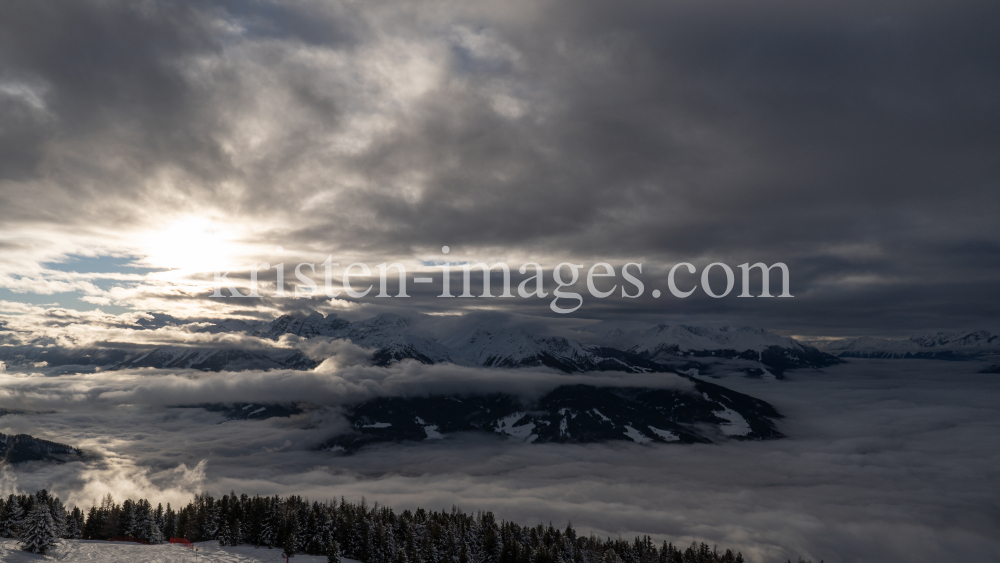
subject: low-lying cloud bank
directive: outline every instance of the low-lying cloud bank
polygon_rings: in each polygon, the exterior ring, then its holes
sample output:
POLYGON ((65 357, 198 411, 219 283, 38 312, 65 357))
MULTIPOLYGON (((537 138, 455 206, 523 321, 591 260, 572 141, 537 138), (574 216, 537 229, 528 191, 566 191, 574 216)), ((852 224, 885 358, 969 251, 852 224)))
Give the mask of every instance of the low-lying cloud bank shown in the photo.
POLYGON ((204 372, 192 370, 120 370, 49 377, 38 374, 0 373, 0 408, 40 411, 52 409, 82 410, 130 405, 166 406, 224 402, 300 402, 332 406, 356 403, 380 396, 416 396, 450 394, 504 392, 534 398, 560 385, 583 383, 600 386, 606 385, 690 389, 690 382, 672 373, 640 374, 613 373, 565 375, 546 368, 504 369, 472 368, 450 364, 426 365, 409 360, 386 367, 354 364, 370 357, 364 350, 344 341, 326 341, 324 351, 334 353, 313 370, 282 370, 226 372, 204 372))
POLYGON ((796 372, 788 382, 764 381, 727 376, 723 384, 771 402, 787 417, 778 428, 790 438, 778 441, 685 446, 624 444, 588 445, 531 445, 491 436, 457 436, 438 442, 371 447, 347 458, 313 448, 345 427, 339 406, 325 406, 288 418, 223 422, 219 415, 199 408, 167 408, 172 404, 219 401, 235 388, 233 400, 280 400, 308 389, 316 403, 391 392, 415 393, 501 385, 526 392, 576 378, 539 371, 500 371, 406 364, 385 369, 354 365, 329 373, 193 373, 125 372, 63 377, 5 378, 0 409, 30 398, 37 413, 0 416, 0 432, 22 432, 82 447, 93 456, 86 461, 57 465, 30 464, 7 470, 1 482, 5 489, 49 487, 71 502, 86 505, 108 491, 117 497, 140 496, 177 504, 196 491, 301 494, 314 498, 362 497, 402 509, 416 506, 494 510, 499 517, 524 521, 572 521, 578 529, 609 536, 640 534, 682 543, 696 539, 739 548, 754 561, 768 562, 801 556, 829 561, 899 561, 990 560, 1000 549, 994 533, 1000 522, 987 493, 998 488, 995 468, 1000 461, 1000 379, 978 372, 978 363, 859 360, 818 372, 796 372))

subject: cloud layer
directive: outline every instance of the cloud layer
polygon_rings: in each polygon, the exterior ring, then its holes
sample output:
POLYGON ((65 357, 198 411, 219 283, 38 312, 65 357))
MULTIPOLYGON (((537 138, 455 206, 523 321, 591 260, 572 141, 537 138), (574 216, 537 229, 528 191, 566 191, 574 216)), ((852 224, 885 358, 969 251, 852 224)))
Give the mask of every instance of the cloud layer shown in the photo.
POLYGON ((648 263, 786 261, 792 269, 795 300, 787 304, 703 300, 600 303, 594 316, 689 315, 758 319, 774 328, 834 332, 962 327, 995 318, 998 248, 997 147, 1000 43, 990 27, 998 8, 990 2, 929 3, 884 1, 872 3, 636 3, 612 8, 595 3, 505 3, 504 8, 457 2, 377 3, 85 2, 56 7, 38 3, 0 7, 0 155, 0 242, 4 249, 0 287, 44 295, 67 292, 104 307, 223 309, 196 299, 198 288, 180 280, 155 275, 139 283, 68 276, 44 265, 74 255, 129 255, 149 265, 203 269, 213 264, 274 260, 273 248, 283 244, 289 258, 320 262, 328 255, 426 260, 446 243, 468 258, 642 260, 648 263))
POLYGON ((371 447, 347 458, 311 449, 345 427, 338 406, 344 399, 382 393, 420 393, 502 386, 527 393, 569 378, 556 374, 462 369, 461 378, 438 366, 389 369, 381 380, 362 367, 306 376, 309 400, 330 405, 288 418, 220 423, 219 415, 195 408, 165 408, 176 401, 287 399, 297 394, 303 381, 286 374, 102 374, 95 376, 5 378, 0 408, 24 405, 38 411, 0 417, 0 432, 23 432, 82 447, 93 456, 85 462, 17 467, 4 473, 4 489, 49 487, 73 502, 87 504, 109 491, 117 496, 142 495, 177 504, 196 491, 301 494, 318 499, 340 496, 382 502, 398 508, 462 506, 465 510, 489 509, 517 521, 571 521, 581 530, 610 536, 640 534, 682 543, 696 539, 739 548, 754 561, 772 561, 801 556, 833 562, 865 560, 929 562, 955 558, 986 561, 1000 547, 993 532, 999 523, 987 492, 996 489, 998 383, 995 377, 976 373, 978 362, 854 360, 821 373, 797 372, 786 382, 750 380, 720 370, 725 385, 772 402, 787 417, 779 425, 787 440, 685 446, 624 444, 592 445, 531 445, 489 436, 457 436, 440 442, 371 447))

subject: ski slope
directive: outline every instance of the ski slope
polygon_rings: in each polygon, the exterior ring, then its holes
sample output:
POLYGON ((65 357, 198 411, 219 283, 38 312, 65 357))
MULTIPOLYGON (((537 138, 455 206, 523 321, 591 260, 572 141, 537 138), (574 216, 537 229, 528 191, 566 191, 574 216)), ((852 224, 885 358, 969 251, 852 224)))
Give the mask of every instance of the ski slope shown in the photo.
MULTIPOLYGON (((139 544, 90 540, 63 540, 45 556, 27 553, 20 550, 15 540, 3 539, 0 543, 0 563, 34 563, 54 561, 62 562, 127 563, 276 563, 285 561, 281 549, 256 548, 252 546, 220 547, 217 541, 194 543, 197 552, 179 545, 166 544, 149 546, 139 544)), ((327 557, 298 554, 290 560, 299 563, 326 563, 327 557)), ((352 559, 342 558, 342 563, 360 563, 352 559)))

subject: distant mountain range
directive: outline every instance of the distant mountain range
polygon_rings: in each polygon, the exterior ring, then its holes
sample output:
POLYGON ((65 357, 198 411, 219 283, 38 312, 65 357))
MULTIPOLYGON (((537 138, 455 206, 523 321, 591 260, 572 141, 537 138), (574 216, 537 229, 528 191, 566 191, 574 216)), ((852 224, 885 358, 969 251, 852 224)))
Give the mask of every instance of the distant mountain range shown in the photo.
POLYGON ((17 346, 0 346, 0 360, 9 366, 34 366, 61 367, 66 372, 91 370, 96 368, 107 369, 146 368, 173 369, 194 369, 204 371, 240 371, 254 369, 313 369, 318 364, 299 351, 285 348, 250 350, 235 348, 215 348, 188 346, 176 346, 149 348, 67 348, 52 346, 21 345, 17 346))
MULTIPOLYGON (((373 349, 373 363, 383 366, 409 358, 427 364, 450 362, 461 365, 507 368, 546 366, 568 373, 593 371, 662 372, 699 358, 736 358, 757 362, 764 369, 780 377, 785 370, 797 368, 819 368, 840 362, 836 357, 795 340, 755 328, 709 328, 680 325, 660 325, 641 329, 602 323, 580 333, 581 339, 533 334, 524 329, 484 321, 478 325, 466 323, 433 339, 421 327, 421 323, 395 314, 384 314, 351 323, 334 315, 312 314, 288 314, 269 322, 226 319, 187 324, 193 332, 254 336, 258 339, 253 347, 239 347, 240 338, 230 347, 163 346, 154 348, 118 347, 112 343, 103 348, 77 349, 28 345, 0 347, 0 360, 14 366, 43 365, 71 369, 129 369, 138 368, 191 369, 207 371, 262 369, 313 369, 323 358, 311 358, 298 350, 265 342, 278 340, 286 334, 306 339, 320 337, 348 340, 359 346, 373 349)), ((159 313, 141 321, 131 328, 142 330, 186 323, 159 313)))
MULTIPOLYGON (((310 357, 292 346, 314 338, 343 339, 372 351, 373 363, 384 367, 403 360, 496 368, 548 367, 567 373, 606 371, 633 373, 666 373, 713 358, 746 360, 777 375, 790 368, 819 368, 842 360, 789 338, 754 328, 708 328, 678 325, 640 327, 602 323, 568 335, 535 334, 528 329, 504 324, 509 319, 493 316, 469 316, 456 323, 388 314, 351 322, 333 315, 311 314, 283 315, 270 322, 227 318, 193 323, 155 314, 136 323, 133 330, 150 330, 174 325, 191 332, 234 336, 224 339, 231 347, 168 346, 151 348, 117 347, 113 344, 84 350, 37 346, 0 346, 0 359, 10 365, 33 366, 41 362, 64 371, 83 368, 118 369, 156 368, 216 371, 255 369, 312 369, 325 358, 310 357)), ((499 392, 470 395, 437 395, 418 397, 383 397, 344 407, 352 431, 326 441, 324 449, 353 452, 370 443, 432 440, 460 432, 487 432, 529 442, 591 443, 609 441, 707 443, 728 439, 753 440, 781 438, 774 424, 782 416, 768 403, 685 374, 693 389, 668 389, 620 386, 562 385, 529 404, 514 394, 499 392)), ((208 404, 195 406, 219 413, 226 420, 258 420, 296 415, 313 406, 303 404, 208 404)))
POLYGON ((606 327, 602 324, 591 329, 612 346, 623 349, 658 363, 669 365, 676 362, 678 358, 736 358, 758 362, 780 377, 785 370, 805 367, 820 368, 839 363, 836 358, 813 347, 791 338, 777 335, 762 329, 749 327, 726 327, 712 328, 683 325, 670 325, 662 324, 649 328, 630 329, 612 325, 606 327))
POLYGON ((839 357, 876 358, 886 358, 949 359, 960 360, 987 357, 1000 354, 1000 335, 983 330, 959 332, 943 332, 927 335, 921 335, 899 340, 865 337, 833 341, 822 345, 823 351, 839 357))
POLYGON ((58 443, 40 439, 24 434, 10 435, 0 433, 0 464, 9 463, 19 463, 29 461, 49 461, 64 462, 81 456, 81 451, 73 447, 58 443))
POLYGON ((347 415, 353 430, 324 443, 323 449, 351 453, 366 445, 374 443, 436 440, 457 432, 491 433, 526 442, 588 443, 612 441, 698 443, 711 443, 721 439, 760 440, 784 437, 774 428, 774 421, 783 417, 767 402, 691 377, 696 392, 668 389, 568 385, 558 387, 530 405, 509 394, 453 395, 409 398, 395 397, 378 398, 353 407, 347 415))

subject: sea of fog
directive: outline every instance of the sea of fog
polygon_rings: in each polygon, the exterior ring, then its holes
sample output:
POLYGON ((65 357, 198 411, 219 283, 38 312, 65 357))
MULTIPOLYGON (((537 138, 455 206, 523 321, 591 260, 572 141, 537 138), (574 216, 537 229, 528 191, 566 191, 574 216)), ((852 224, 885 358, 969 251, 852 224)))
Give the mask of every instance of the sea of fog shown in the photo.
MULTIPOLYGON (((290 418, 223 422, 217 412, 170 406, 220 400, 282 400, 364 396, 391 380, 433 391, 461 387, 462 367, 399 367, 387 376, 365 369, 340 378, 338 372, 297 374, 285 372, 213 374, 149 372, 110 372, 73 376, 0 373, 0 408, 24 412, 0 416, 0 433, 23 433, 83 448, 87 460, 62 464, 32 463, 5 468, 0 475, 2 493, 48 488, 70 503, 86 507, 106 493, 172 504, 186 503, 193 493, 301 494, 315 500, 343 497, 405 508, 487 510, 520 523, 571 523, 581 532, 613 537, 643 534, 681 544, 698 541, 740 550, 753 562, 770 562, 801 557, 828 561, 995 561, 1000 553, 1000 375, 978 373, 983 363, 912 360, 852 360, 823 370, 793 370, 785 381, 751 379, 717 369, 715 382, 770 402, 787 417, 777 423, 786 440, 695 445, 610 443, 589 445, 528 444, 484 435, 462 435, 433 442, 370 447, 350 457, 314 450, 317 445, 347 426, 338 406, 321 407, 290 418)), ((554 381, 555 374, 486 370, 491 378, 507 379, 530 394, 532 377, 554 381)))

